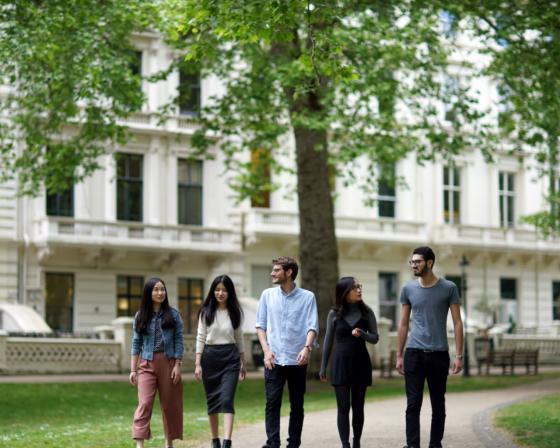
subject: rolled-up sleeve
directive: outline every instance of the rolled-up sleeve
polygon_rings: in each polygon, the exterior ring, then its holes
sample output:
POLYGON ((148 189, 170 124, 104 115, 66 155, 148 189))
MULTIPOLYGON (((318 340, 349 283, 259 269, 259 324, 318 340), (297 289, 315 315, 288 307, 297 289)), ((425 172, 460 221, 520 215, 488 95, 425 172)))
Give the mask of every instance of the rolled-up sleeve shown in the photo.
POLYGON ((183 325, 182 320, 180 315, 177 311, 175 314, 174 343, 174 347, 175 351, 174 356, 177 359, 182 359, 184 350, 183 339, 183 325))
POLYGON ((307 332, 312 331, 316 332, 317 337, 319 334, 319 328, 318 313, 316 299, 312 293, 311 295, 307 309, 307 332))
POLYGON ((264 291, 259 301, 256 318, 256 322, 255 327, 267 331, 267 297, 264 291))
POLYGON ((137 332, 136 329, 136 315, 133 321, 132 341, 131 348, 131 355, 134 356, 140 355, 142 347, 142 339, 143 341, 142 335, 137 332))

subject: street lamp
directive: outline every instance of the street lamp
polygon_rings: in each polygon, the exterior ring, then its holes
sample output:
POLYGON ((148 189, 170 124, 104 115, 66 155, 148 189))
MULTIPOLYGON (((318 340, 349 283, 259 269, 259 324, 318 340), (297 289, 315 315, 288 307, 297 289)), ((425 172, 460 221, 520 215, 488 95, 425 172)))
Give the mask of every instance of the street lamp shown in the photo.
POLYGON ((470 377, 469 366, 469 360, 468 337, 468 316, 467 295, 466 272, 466 267, 470 264, 468 260, 464 254, 463 254, 459 264, 461 268, 461 296, 463 301, 464 309, 465 320, 464 343, 464 360, 463 373, 464 377, 470 377))

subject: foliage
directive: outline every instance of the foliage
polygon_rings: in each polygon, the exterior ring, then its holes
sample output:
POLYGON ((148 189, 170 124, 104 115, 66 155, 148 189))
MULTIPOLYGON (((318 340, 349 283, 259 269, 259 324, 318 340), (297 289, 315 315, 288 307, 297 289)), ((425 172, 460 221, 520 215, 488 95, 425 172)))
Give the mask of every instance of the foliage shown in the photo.
POLYGON ((539 0, 518 0, 505 2, 498 0, 482 2, 465 2, 456 10, 456 14, 471 17, 469 26, 481 40, 485 51, 492 59, 485 72, 498 83, 500 110, 498 123, 502 131, 502 138, 511 141, 512 151, 529 152, 538 170, 538 176, 548 180, 546 199, 549 209, 523 219, 535 226, 546 236, 560 233, 560 208, 558 202, 558 155, 560 140, 560 99, 557 94, 560 87, 560 2, 554 1, 544 3, 539 0))
POLYGON ((515 404, 503 409, 499 410, 495 420, 497 425, 506 430, 512 434, 517 444, 531 448, 552 448, 557 446, 560 435, 560 394, 555 394, 532 401, 515 404))
POLYGON ((18 175, 20 194, 38 194, 43 185, 53 191, 60 191, 81 180, 98 168, 99 156, 106 153, 112 146, 126 142, 125 128, 118 123, 129 114, 140 109, 143 100, 140 78, 130 70, 135 58, 131 41, 132 31, 146 29, 156 17, 152 3, 139 0, 114 0, 106 2, 91 0, 17 0, 0 2, 0 85, 5 85, 0 91, 0 170, 0 180, 6 180, 18 175))

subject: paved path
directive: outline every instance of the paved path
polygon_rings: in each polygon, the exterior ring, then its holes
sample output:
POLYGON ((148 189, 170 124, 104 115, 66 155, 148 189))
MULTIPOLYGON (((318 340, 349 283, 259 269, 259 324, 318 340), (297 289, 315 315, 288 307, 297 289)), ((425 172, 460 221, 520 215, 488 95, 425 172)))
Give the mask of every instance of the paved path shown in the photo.
MULTIPOLYGON (((513 402, 527 400, 551 393, 560 393, 560 378, 507 389, 462 393, 447 393, 447 414, 446 429, 443 445, 447 448, 514 448, 515 446, 508 437, 493 429, 491 423, 492 413, 496 408, 513 402)), ((362 441, 363 448, 400 448, 406 443, 405 436, 404 413, 406 401, 404 396, 366 404, 365 414, 366 419, 362 441)), ((305 420, 302 441, 302 448, 312 447, 328 448, 340 447, 336 425, 336 410, 330 409, 325 411, 309 413, 305 416, 305 420)), ((233 441, 236 448, 260 448, 265 440, 264 423, 235 428, 233 441)), ((431 412, 429 397, 426 395, 421 417, 422 447, 427 446, 429 438, 429 423, 431 412)), ((281 429, 283 444, 287 436, 287 417, 281 419, 281 429)), ((208 441, 194 445, 187 442, 177 446, 204 448, 210 447, 208 441)))

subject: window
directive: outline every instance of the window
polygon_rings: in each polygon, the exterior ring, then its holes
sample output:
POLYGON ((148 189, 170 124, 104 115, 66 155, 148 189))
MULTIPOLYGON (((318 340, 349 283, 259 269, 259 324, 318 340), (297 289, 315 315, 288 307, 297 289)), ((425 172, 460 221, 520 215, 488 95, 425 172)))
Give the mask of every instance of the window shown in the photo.
POLYGON ((179 310, 183 318, 184 324, 184 330, 185 334, 192 334, 196 332, 198 321, 198 312, 204 300, 204 283, 203 279, 193 278, 178 278, 178 290, 179 310))
POLYGON ((142 276, 117 276, 117 317, 126 316, 133 317, 140 308, 140 304, 142 299, 144 280, 142 276))
POLYGON ((392 164, 387 166, 381 167, 378 182, 378 217, 385 217, 394 218, 395 216, 396 196, 395 181, 396 183, 395 174, 395 165, 392 164))
POLYGON ((271 279, 270 275, 271 269, 270 263, 265 265, 251 265, 251 297, 259 299, 263 291, 268 288, 272 287, 271 279))
POLYGON ((457 108, 456 103, 460 94, 460 88, 459 81, 456 77, 447 75, 443 82, 442 88, 443 94, 446 99, 444 103, 444 120, 451 122, 457 118, 457 108))
POLYGON ((203 188, 203 165, 201 161, 188 161, 184 159, 178 159, 178 220, 179 224, 190 225, 202 225, 203 188))
POLYGON ((251 152, 251 175, 254 179, 256 186, 255 191, 251 196, 251 207, 270 208, 271 173, 270 168, 271 163, 269 159, 270 153, 261 149, 256 149, 251 152))
POLYGON ((553 281, 552 284, 552 305, 553 309, 552 312, 553 316, 553 320, 560 320, 560 281, 553 281))
POLYGON ((460 224, 460 206, 461 192, 460 169, 454 166, 447 166, 443 168, 443 204, 444 222, 451 224, 460 224))
POLYGON ((500 227, 513 227, 515 222, 514 213, 514 200, 515 196, 514 191, 514 173, 499 172, 499 196, 500 218, 500 227))
POLYGON ((397 307, 398 285, 398 273, 379 272, 378 276, 379 282, 379 296, 380 316, 392 320, 391 330, 395 330, 397 323, 397 307))
POLYGON ((142 205, 143 197, 143 159, 142 155, 125 154, 117 154, 117 219, 128 221, 142 221, 143 217, 143 209, 142 205))
POLYGON ((201 93, 200 72, 197 66, 191 63, 193 62, 182 61, 179 65, 179 75, 178 98, 179 111, 180 115, 185 115, 194 117, 199 115, 201 106, 201 93))
POLYGON ((49 192, 47 189, 46 200, 46 208, 48 216, 57 216, 74 217, 74 203, 73 186, 70 186, 69 188, 61 192, 55 193, 49 192))
POLYGON ((513 278, 500 278, 500 296, 501 300, 500 309, 500 321, 514 323, 517 319, 517 279, 513 278))
POLYGON ((70 273, 46 273, 45 278, 46 291, 45 289, 46 320, 47 324, 54 330, 58 332, 69 333, 73 332, 73 312, 74 290, 74 275, 70 273))
MULTIPOLYGON (((459 295, 461 297, 463 293, 462 288, 462 278, 461 276, 453 275, 445 275, 445 279, 452 282, 456 285, 459 295)), ((465 284, 467 280, 465 275, 465 277, 465 284)))

